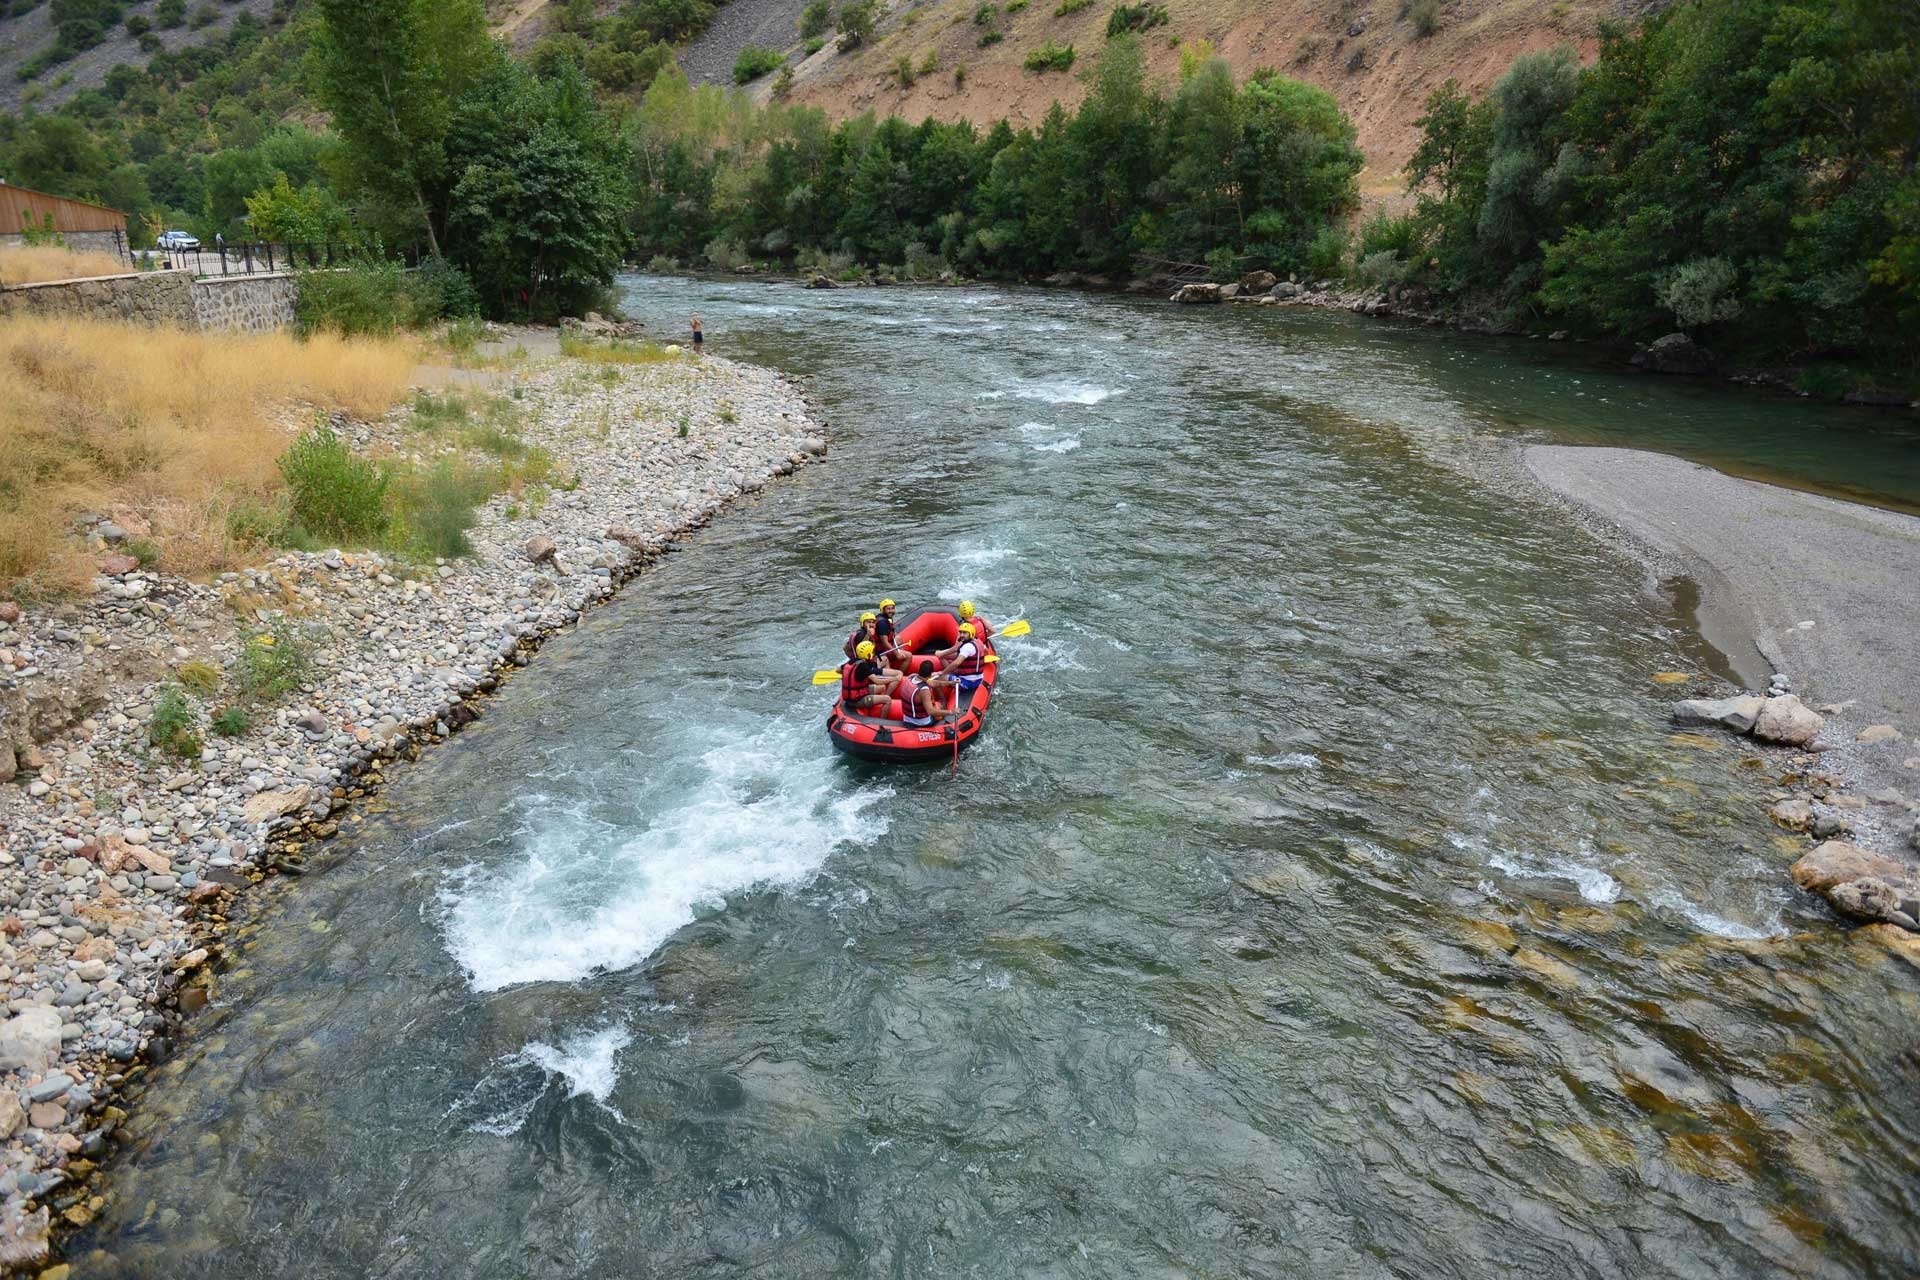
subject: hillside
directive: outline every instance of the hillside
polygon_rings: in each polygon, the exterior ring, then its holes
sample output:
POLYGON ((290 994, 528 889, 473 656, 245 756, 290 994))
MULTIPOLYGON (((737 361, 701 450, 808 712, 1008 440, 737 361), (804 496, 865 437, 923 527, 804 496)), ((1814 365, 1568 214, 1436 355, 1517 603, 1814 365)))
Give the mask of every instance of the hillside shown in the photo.
POLYGON ((143 66, 156 51, 175 51, 224 39, 242 14, 264 24, 287 5, 271 0, 231 0, 217 4, 194 0, 176 26, 163 26, 162 0, 143 0, 123 6, 122 16, 100 43, 23 80, 21 73, 33 59, 55 44, 57 36, 51 3, 39 3, 21 13, 22 0, 15 0, 11 15, 0 19, 0 111, 16 111, 29 106, 41 111, 60 106, 79 91, 100 86, 113 68, 124 63, 143 66), (126 26, 127 19, 146 26, 146 48, 126 26))
MULTIPOLYGON (((1649 5, 1615 0, 1456 0, 1437 6, 1438 26, 1429 37, 1418 35, 1408 0, 1175 0, 1165 5, 1169 21, 1146 32, 1151 75, 1169 80, 1177 78, 1182 46, 1207 40, 1241 77, 1259 68, 1275 68, 1331 91, 1356 126, 1369 167, 1362 183, 1376 192, 1390 190, 1417 141, 1416 119, 1429 92, 1451 76, 1476 92, 1490 85, 1522 53, 1568 42, 1590 58, 1602 19, 1644 11, 1649 5)), ((1037 0, 1009 14, 1005 2, 991 24, 1004 38, 983 48, 979 0, 932 0, 918 5, 896 4, 881 22, 871 45, 843 55, 831 44, 797 64, 792 100, 820 106, 837 119, 864 111, 988 123, 1004 116, 1017 123, 1036 124, 1055 100, 1075 106, 1085 92, 1078 72, 1098 56, 1114 4, 1100 0, 1074 13, 1058 15, 1059 0, 1037 0), (1077 61, 1068 73, 1027 71, 1022 64, 1029 52, 1048 40, 1075 47, 1077 61), (918 67, 931 51, 938 69, 903 88, 892 70, 903 53, 918 67), (956 83, 955 68, 966 67, 964 83, 956 83)), ((717 28, 699 42, 707 66, 731 65, 731 50, 719 46, 724 33, 717 28)), ((729 9, 792 9, 791 0, 737 0, 729 9)), ((756 92, 770 94, 770 81, 762 81, 756 92)))

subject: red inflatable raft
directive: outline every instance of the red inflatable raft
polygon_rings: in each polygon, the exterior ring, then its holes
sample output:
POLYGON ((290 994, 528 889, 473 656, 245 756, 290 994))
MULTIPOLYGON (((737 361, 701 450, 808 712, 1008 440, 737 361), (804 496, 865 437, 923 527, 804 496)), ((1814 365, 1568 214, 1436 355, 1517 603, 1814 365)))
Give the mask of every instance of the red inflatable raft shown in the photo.
MULTIPOLYGON (((942 710, 952 710, 952 696, 963 697, 957 719, 937 719, 929 726, 905 726, 901 701, 895 696, 882 714, 878 710, 851 712, 837 698, 827 720, 828 735, 836 749, 858 758, 891 763, 914 762, 944 763, 954 758, 956 747, 965 748, 979 733, 998 678, 998 662, 988 661, 980 685, 969 691, 935 689, 936 696, 949 699, 941 704, 942 710)), ((958 639, 959 616, 948 610, 919 610, 898 627, 897 641, 905 650, 886 660, 886 666, 924 676, 940 669, 932 653, 953 647, 958 639)), ((990 639, 983 643, 984 656, 995 653, 990 639)), ((985 620, 976 616, 976 626, 985 620)))

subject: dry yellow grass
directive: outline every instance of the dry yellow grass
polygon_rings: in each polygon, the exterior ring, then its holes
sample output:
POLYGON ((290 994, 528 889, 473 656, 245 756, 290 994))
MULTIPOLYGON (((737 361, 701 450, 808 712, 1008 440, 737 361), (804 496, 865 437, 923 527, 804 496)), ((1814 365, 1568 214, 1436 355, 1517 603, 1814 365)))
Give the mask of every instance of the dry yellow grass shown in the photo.
POLYGON ((404 397, 417 352, 410 341, 264 335, 206 335, 97 321, 23 317, 0 326, 0 554, 0 589, 42 593, 75 588, 96 571, 91 557, 72 533, 73 518, 83 509, 124 513, 131 531, 152 541, 165 568, 188 573, 218 570, 240 562, 249 548, 235 545, 225 517, 236 503, 268 501, 280 488, 275 461, 308 409, 341 410, 362 418, 380 414, 404 397))
POLYGON ((76 251, 58 246, 0 247, 0 286, 132 273, 132 269, 124 260, 112 254, 92 251, 76 251))

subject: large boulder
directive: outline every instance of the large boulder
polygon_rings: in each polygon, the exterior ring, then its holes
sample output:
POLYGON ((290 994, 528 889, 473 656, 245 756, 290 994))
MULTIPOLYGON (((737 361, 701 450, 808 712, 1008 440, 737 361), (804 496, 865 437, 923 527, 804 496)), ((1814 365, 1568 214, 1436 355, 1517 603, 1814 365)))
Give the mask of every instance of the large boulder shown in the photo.
POLYGON ((1766 699, 1756 719, 1753 730, 1755 736, 1767 741, 1788 745, 1803 746, 1813 741, 1824 725, 1824 718, 1803 704, 1796 695, 1786 694, 1766 699))
POLYGON ((556 559, 557 547, 553 539, 547 535, 539 534, 528 540, 523 549, 526 558, 533 564, 551 563, 556 559))
POLYGON ((1794 863, 1790 871, 1795 882, 1803 888, 1821 894, 1837 911, 1857 919, 1893 924, 1909 930, 1920 930, 1920 872, 1893 858, 1842 840, 1827 840, 1794 863))
POLYGON ((1765 700, 1755 695, 1741 695, 1722 699, 1687 699, 1675 703, 1670 716, 1676 724, 1724 727, 1738 733, 1745 733, 1752 730, 1763 708, 1765 700))
POLYGON ((1715 364, 1711 355, 1701 348, 1687 334, 1675 332, 1660 338, 1632 357, 1631 363, 1636 367, 1664 374, 1697 375, 1711 373, 1715 364))
POLYGON ((1845 841, 1831 840, 1822 843, 1796 861, 1791 868, 1792 878, 1801 888, 1822 893, 1841 883, 1866 878, 1899 880, 1907 874, 1907 869, 1896 859, 1845 841))
POLYGON ((1171 297, 1171 301, 1183 304, 1197 304, 1218 303, 1223 301, 1222 285, 1210 283, 1193 283, 1181 286, 1171 297))
POLYGON ((1289 280, 1276 283, 1269 291, 1269 296, 1279 300, 1287 300, 1297 296, 1303 292, 1302 286, 1289 280))
POLYGON ((62 1022, 60 1014, 51 1007, 35 1006, 25 1009, 0 1024, 0 1070, 44 1071, 59 1061, 61 1041, 60 1030, 62 1022))
POLYGON ((1278 278, 1270 270, 1256 270, 1245 273, 1239 282, 1241 292, 1264 293, 1274 288, 1278 278))

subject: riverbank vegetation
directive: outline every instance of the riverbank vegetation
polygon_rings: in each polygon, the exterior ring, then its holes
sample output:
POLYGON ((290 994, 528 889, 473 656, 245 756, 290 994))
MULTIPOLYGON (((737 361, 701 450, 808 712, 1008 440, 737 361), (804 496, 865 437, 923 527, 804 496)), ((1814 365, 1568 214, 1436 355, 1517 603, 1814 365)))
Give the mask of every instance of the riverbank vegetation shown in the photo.
POLYGON ((1568 50, 1530 54, 1517 61, 1483 101, 1472 101, 1450 82, 1431 97, 1408 175, 1419 205, 1407 218, 1375 218, 1363 228, 1356 263, 1370 283, 1417 286, 1515 328, 1557 327, 1640 340, 1684 330, 1731 360, 1761 363, 1850 360, 1909 379, 1920 358, 1920 12, 1870 0, 1697 0, 1651 16, 1638 28, 1609 30, 1595 64, 1582 68, 1568 50))
POLYGON ((177 571, 214 571, 240 562, 249 530, 228 519, 237 509, 269 503, 279 486, 275 460, 289 440, 282 421, 289 412, 338 411, 362 418, 376 416, 402 400, 417 355, 411 343, 331 336, 170 334, 158 342, 152 331, 110 322, 17 318, 0 327, 0 367, 9 370, 9 392, 0 401, 0 517, 0 589, 75 588, 97 571, 97 561, 70 535, 81 512, 139 511, 151 529, 128 529, 129 540, 177 571))
POLYGON ((1056 106, 1037 129, 1016 129, 1004 121, 983 133, 970 124, 863 116, 832 126, 817 109, 755 104, 712 87, 691 88, 675 71, 657 77, 627 127, 635 155, 635 206, 629 222, 640 254, 728 264, 755 258, 818 264, 898 264, 902 273, 921 277, 947 270, 1015 277, 1070 270, 1126 274, 1141 255, 1233 267, 1254 261, 1281 270, 1325 270, 1338 261, 1341 242, 1334 223, 1357 204, 1355 178, 1362 164, 1351 126, 1326 92, 1268 72, 1237 86, 1224 61, 1196 56, 1169 95, 1149 87, 1137 38, 1125 35, 1111 42, 1090 78, 1088 97, 1076 112, 1056 106))

